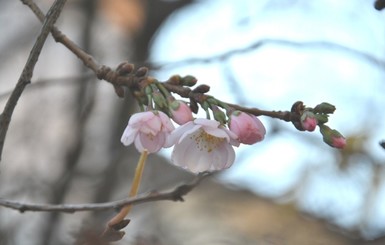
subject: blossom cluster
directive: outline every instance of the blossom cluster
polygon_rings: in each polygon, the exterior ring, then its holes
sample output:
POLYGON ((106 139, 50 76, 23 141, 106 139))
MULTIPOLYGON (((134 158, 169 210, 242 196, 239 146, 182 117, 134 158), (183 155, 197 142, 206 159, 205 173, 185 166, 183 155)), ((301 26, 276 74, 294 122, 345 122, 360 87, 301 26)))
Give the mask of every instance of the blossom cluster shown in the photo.
POLYGON ((169 110, 171 118, 164 112, 159 110, 149 110, 135 114, 130 118, 127 126, 121 138, 121 142, 127 146, 133 143, 139 152, 146 150, 151 153, 157 152, 164 147, 166 148, 174 146, 171 159, 173 164, 194 173, 209 171, 216 171, 228 168, 234 163, 235 155, 234 146, 238 147, 241 143, 246 144, 253 144, 263 140, 266 132, 265 128, 259 119, 252 115, 239 111, 234 111, 229 114, 228 127, 218 121, 205 118, 200 118, 194 119, 191 110, 185 102, 174 100, 170 105, 169 110), (175 129, 171 119, 180 126, 175 129))
POLYGON ((302 102, 299 102, 294 105, 291 111, 299 114, 300 118, 300 124, 295 126, 300 130, 310 131, 314 131, 317 125, 319 126, 321 134, 322 134, 324 142, 332 147, 338 148, 340 149, 344 148, 346 144, 346 140, 337 130, 329 128, 326 124, 328 121, 329 114, 331 114, 336 110, 335 106, 325 102, 322 103, 313 108, 308 108, 303 105, 302 102))
MULTIPOLYGON (((197 80, 192 76, 183 77, 175 75, 166 82, 162 83, 153 78, 149 77, 142 79, 133 93, 138 101, 142 111, 131 116, 127 126, 121 138, 121 142, 127 146, 133 143, 139 152, 157 153, 162 148, 174 147, 172 153, 171 160, 173 164, 189 171, 196 173, 208 171, 218 171, 228 168, 234 163, 235 157, 234 147, 244 144, 252 145, 263 140, 266 133, 265 127, 257 117, 245 111, 251 112, 239 106, 225 103, 211 96, 205 94, 210 88, 205 84, 189 89, 196 85, 197 80), (193 113, 197 114, 199 106, 206 112, 206 118, 194 118, 193 113), (176 100, 171 93, 176 93, 182 97, 190 99, 190 103, 180 100, 176 100), (180 125, 175 128, 175 124, 180 125)), ((313 108, 305 107, 301 101, 294 103, 288 117, 283 116, 277 112, 273 112, 276 118, 291 121, 296 128, 301 131, 313 131, 318 126, 323 137, 324 142, 335 148, 343 148, 346 144, 346 140, 337 130, 331 129, 324 124, 328 122, 329 114, 333 113, 335 109, 334 105, 324 102, 313 108)), ((259 111, 258 115, 264 115, 263 111, 259 111)))

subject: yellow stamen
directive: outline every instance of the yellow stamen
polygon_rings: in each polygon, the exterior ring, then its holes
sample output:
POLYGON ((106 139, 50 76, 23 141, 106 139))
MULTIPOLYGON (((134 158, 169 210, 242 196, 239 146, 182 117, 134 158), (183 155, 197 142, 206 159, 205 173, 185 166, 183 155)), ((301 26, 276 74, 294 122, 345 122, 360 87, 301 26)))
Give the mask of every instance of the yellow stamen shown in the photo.
POLYGON ((193 137, 195 142, 196 142, 197 147, 200 151, 204 150, 210 153, 220 145, 224 140, 225 142, 225 138, 221 138, 211 135, 207 133, 203 130, 199 130, 201 131, 197 134, 192 136, 193 137))

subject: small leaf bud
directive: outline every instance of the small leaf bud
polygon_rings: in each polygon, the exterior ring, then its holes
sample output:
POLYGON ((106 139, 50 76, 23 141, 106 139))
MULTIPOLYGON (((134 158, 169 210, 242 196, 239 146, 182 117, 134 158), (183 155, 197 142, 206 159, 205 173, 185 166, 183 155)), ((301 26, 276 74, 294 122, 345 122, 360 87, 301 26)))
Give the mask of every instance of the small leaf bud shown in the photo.
POLYGON ((142 77, 146 76, 148 72, 148 68, 146 67, 141 67, 136 71, 135 76, 138 77, 142 77))
POLYGON ((207 85, 203 84, 201 85, 200 85, 194 89, 193 90, 194 93, 201 93, 203 94, 209 91, 210 89, 211 88, 207 85))
POLYGON ((185 86, 191 87, 195 85, 197 83, 197 79, 194 76, 188 75, 186 77, 185 75, 182 79, 181 77, 181 84, 185 86))
POLYGON ((325 102, 324 102, 320 104, 315 107, 314 110, 315 113, 332 114, 336 109, 337 108, 333 105, 329 103, 325 102))

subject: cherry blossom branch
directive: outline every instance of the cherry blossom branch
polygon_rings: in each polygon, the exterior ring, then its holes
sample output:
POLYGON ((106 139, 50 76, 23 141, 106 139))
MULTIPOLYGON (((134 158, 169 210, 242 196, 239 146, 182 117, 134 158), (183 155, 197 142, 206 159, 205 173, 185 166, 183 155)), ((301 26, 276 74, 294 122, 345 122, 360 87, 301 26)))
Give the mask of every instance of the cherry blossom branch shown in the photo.
MULTIPOLYGON (((94 57, 83 50, 78 46, 70 39, 60 31, 57 27, 53 26, 51 30, 51 33, 56 42, 61 43, 80 59, 84 64, 84 65, 92 70, 100 80, 104 80, 113 84, 116 91, 119 97, 123 97, 124 90, 119 85, 124 84, 129 87, 134 83, 140 78, 144 71, 138 68, 138 73, 132 74, 131 73, 134 67, 128 67, 129 71, 122 74, 114 71, 110 68, 106 66, 99 64, 94 58, 94 57)), ((26 5, 27 5, 41 22, 43 21, 44 14, 34 1, 30 0, 20 0, 26 5)), ((147 68, 146 71, 143 73, 147 73, 147 68)))
MULTIPOLYGON (((113 85, 116 93, 120 97, 124 97, 127 89, 138 102, 143 109, 146 106, 153 109, 153 102, 155 108, 165 112, 171 117, 170 105, 175 100, 171 94, 172 92, 190 100, 190 107, 193 113, 197 113, 199 108, 198 103, 206 112, 207 118, 210 115, 209 110, 211 110, 216 120, 223 124, 228 122, 225 115, 219 107, 225 110, 228 118, 234 110, 245 112, 257 116, 267 116, 280 119, 292 123, 299 131, 313 131, 318 124, 320 131, 323 136, 324 141, 332 147, 342 148, 345 144, 344 137, 337 131, 325 125, 328 120, 328 115, 334 113, 335 107, 327 103, 334 108, 331 112, 316 111, 310 107, 305 107, 302 102, 298 101, 293 104, 290 111, 268 111, 255 108, 246 108, 241 106, 220 101, 214 97, 206 94, 210 90, 209 86, 203 84, 191 89, 189 88, 196 84, 197 80, 191 76, 181 77, 177 75, 170 77, 166 82, 160 82, 155 79, 147 75, 148 71, 148 67, 141 67, 134 72, 134 65, 127 62, 123 62, 114 70, 104 65, 100 66, 93 57, 85 52, 58 30, 55 26, 52 30, 52 34, 57 42, 60 42, 75 54, 88 67, 93 71, 99 79, 108 81, 113 85), (341 140, 339 143, 335 143, 335 139, 341 140)), ((243 53, 266 44, 266 39, 253 44, 247 48, 232 50, 226 53, 206 59, 199 59, 200 62, 204 61, 223 60, 233 55, 243 53)), ((42 12, 32 0, 24 0, 27 4, 41 21, 42 16, 42 12)), ((295 46, 303 47, 302 44, 284 40, 273 40, 267 39, 269 43, 282 43, 295 46)), ((346 51, 351 51, 350 49, 333 43, 332 47, 337 47, 346 51)), ((325 45, 325 42, 308 42, 310 44, 325 45)), ((360 53, 364 57, 373 61, 373 57, 360 53)), ((193 58, 188 62, 196 62, 193 58)), ((325 105, 325 102, 316 106, 325 105)), ((374 63, 379 63, 375 59, 374 63)))
POLYGON ((56 212, 73 213, 81 211, 97 211, 113 209, 118 209, 127 205, 137 205, 150 202, 170 200, 168 201, 184 201, 183 197, 191 191, 206 177, 210 176, 210 173, 205 172, 198 175, 191 183, 179 185, 170 191, 160 192, 156 192, 156 191, 134 197, 126 198, 121 200, 109 202, 99 203, 75 204, 61 204, 57 205, 43 204, 38 204, 26 203, 4 199, 0 199, 0 206, 12 209, 17 210, 22 213, 29 211, 34 212, 56 212))
POLYGON ((43 25, 41 29, 40 33, 32 48, 26 63, 20 76, 18 81, 7 102, 2 113, 0 115, 0 159, 1 161, 5 139, 12 116, 15 108, 20 97, 23 92, 25 87, 29 84, 32 77, 34 68, 36 64, 41 51, 44 45, 46 39, 52 27, 58 18, 67 0, 56 0, 50 8, 46 16, 42 18, 43 20, 43 25))

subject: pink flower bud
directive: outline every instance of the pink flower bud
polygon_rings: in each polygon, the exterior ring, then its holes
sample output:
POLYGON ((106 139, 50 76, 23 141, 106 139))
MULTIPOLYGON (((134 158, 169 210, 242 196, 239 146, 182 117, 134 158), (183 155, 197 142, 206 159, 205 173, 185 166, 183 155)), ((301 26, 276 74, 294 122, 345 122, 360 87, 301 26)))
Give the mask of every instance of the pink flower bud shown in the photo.
POLYGON ((191 109, 182 101, 175 100, 171 102, 169 107, 172 117, 172 118, 177 124, 182 125, 188 122, 193 120, 193 117, 191 109))
POLYGON ((239 111, 235 111, 230 115, 229 127, 230 131, 237 135, 240 142, 244 144, 253 144, 263 140, 266 132, 265 128, 261 121, 256 117, 246 113, 239 111))
POLYGON ((346 139, 336 130, 332 129, 325 125, 321 125, 323 126, 320 126, 320 131, 323 136, 323 141, 329 145, 333 147, 341 149, 345 147, 346 143, 346 139))
POLYGON ((341 137, 332 137, 332 146, 336 148, 343 149, 345 147, 346 143, 346 139, 344 137, 340 136, 341 137))
POLYGON ((308 111, 305 111, 301 117, 301 124, 303 129, 309 131, 314 131, 318 123, 318 122, 315 116, 312 112, 308 111))

